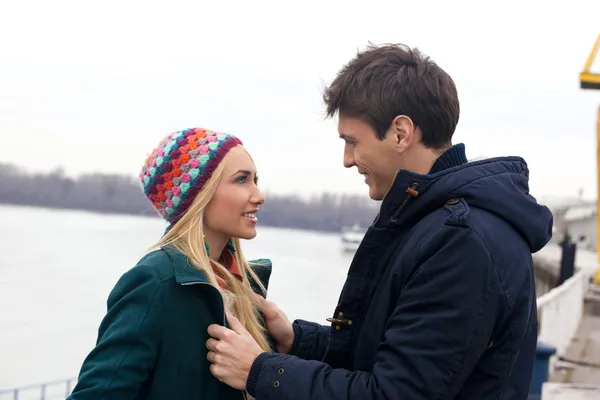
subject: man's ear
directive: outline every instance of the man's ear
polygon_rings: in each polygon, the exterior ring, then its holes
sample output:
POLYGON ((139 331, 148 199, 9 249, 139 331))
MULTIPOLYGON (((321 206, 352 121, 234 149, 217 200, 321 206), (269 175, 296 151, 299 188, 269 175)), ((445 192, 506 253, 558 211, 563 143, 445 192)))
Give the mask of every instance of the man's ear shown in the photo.
POLYGON ((389 134, 393 135, 394 140, 397 150, 401 153, 405 151, 406 149, 412 145, 415 139, 415 126, 412 120, 407 116, 403 115, 399 115, 394 118, 391 126, 389 134))

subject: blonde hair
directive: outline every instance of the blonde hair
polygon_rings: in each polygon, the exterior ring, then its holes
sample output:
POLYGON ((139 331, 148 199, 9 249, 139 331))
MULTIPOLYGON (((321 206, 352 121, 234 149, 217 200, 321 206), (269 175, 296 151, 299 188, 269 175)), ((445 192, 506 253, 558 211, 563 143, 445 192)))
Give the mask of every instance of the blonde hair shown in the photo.
POLYGON ((230 238, 236 250, 234 256, 242 275, 242 282, 234 276, 220 263, 210 259, 204 244, 203 222, 204 212, 207 205, 213 197, 223 172, 225 162, 221 162, 213 172, 211 176, 182 217, 152 248, 171 246, 186 256, 193 266, 205 273, 210 283, 217 288, 223 297, 225 309, 237 317, 264 351, 272 351, 266 336, 266 331, 260 322, 259 305, 254 296, 254 292, 249 281, 249 276, 256 282, 263 294, 267 294, 265 288, 249 265, 244 256, 238 238, 230 238), (212 266, 220 271, 220 276, 224 277, 227 289, 221 288, 217 281, 217 277, 212 266))

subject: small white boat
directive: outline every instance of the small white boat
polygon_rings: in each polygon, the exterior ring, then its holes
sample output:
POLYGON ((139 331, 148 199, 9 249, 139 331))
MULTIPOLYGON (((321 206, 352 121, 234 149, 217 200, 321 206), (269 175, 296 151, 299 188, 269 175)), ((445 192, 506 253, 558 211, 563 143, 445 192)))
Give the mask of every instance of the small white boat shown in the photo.
POLYGON ((342 245, 342 249, 346 252, 355 252, 358 248, 367 230, 367 229, 360 227, 357 223, 351 227, 342 229, 341 240, 342 245))

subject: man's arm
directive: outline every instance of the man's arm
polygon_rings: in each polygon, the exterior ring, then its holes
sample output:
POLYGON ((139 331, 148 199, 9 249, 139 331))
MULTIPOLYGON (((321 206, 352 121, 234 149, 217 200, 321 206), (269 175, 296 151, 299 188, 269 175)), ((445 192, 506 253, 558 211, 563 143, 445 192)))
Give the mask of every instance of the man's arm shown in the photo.
POLYGON ((330 327, 307 321, 301 320, 297 320, 293 322, 294 339, 293 344, 288 354, 307 360, 321 360, 324 356, 328 344, 330 327))
POLYGON ((454 397, 488 345, 495 321, 498 300, 493 293, 498 283, 494 265, 486 245, 476 232, 464 227, 444 226, 429 239, 420 250, 413 275, 403 288, 393 313, 389 318, 384 340, 378 348, 373 373, 334 369, 321 362, 303 360, 290 355, 263 353, 254 361, 247 383, 248 392, 257 399, 359 399, 363 400, 376 399, 450 399, 454 397))

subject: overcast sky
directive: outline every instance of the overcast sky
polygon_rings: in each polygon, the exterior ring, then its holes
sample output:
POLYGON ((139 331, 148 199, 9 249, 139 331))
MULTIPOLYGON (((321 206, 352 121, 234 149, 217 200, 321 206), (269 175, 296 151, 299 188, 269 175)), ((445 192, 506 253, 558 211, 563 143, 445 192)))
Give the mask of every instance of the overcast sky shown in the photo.
POLYGON ((600 30, 600 0, 557 1, 553 7, 546 1, 386 1, 253 1, 110 1, 20 0, 1 3, 0 14, 0 161, 16 163, 31 171, 47 171, 62 165, 70 176, 95 171, 136 175, 146 156, 164 135, 182 128, 203 127, 239 135, 257 162, 263 188, 273 192, 306 194, 328 190, 367 194, 367 189, 355 169, 347 170, 342 167, 343 142, 337 137, 336 122, 322 119, 321 85, 331 81, 338 69, 368 43, 400 42, 417 47, 438 62, 456 81, 461 102, 461 115, 454 142, 465 142, 468 156, 522 155, 530 165, 532 193, 536 196, 575 195, 583 187, 585 197, 596 197, 596 122, 600 91, 580 91, 577 77, 600 30))

